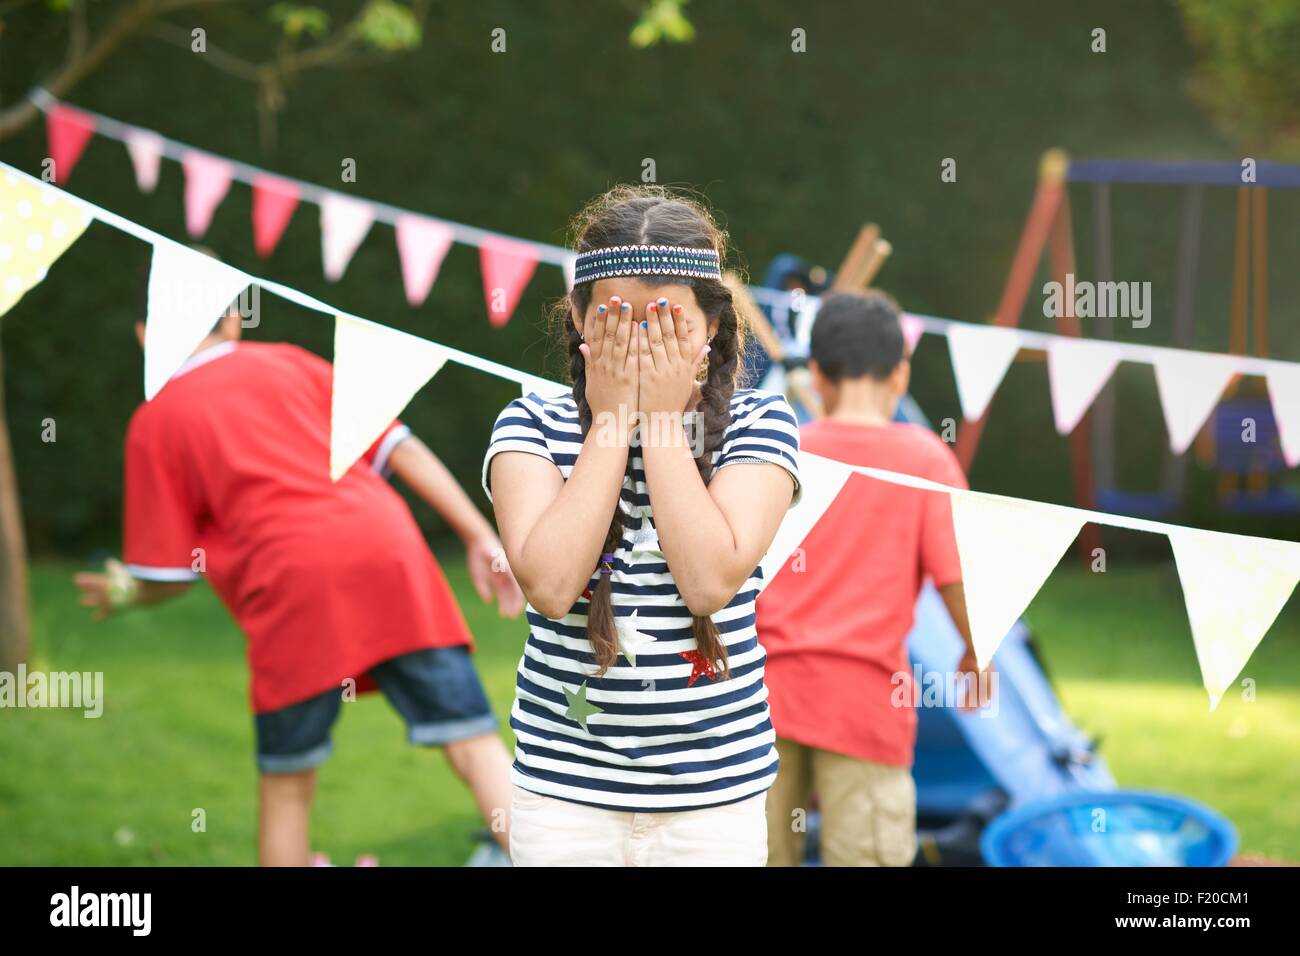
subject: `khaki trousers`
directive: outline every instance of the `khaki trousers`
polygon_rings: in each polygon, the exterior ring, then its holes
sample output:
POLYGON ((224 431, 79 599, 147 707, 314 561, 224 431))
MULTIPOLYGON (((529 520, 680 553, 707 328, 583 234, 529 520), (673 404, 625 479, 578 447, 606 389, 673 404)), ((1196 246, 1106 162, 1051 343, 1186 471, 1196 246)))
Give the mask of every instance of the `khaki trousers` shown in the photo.
POLYGON ((776 781, 767 794, 768 866, 797 866, 803 861, 809 796, 816 792, 820 811, 821 860, 825 866, 906 866, 912 864, 916 851, 915 816, 916 797, 914 781, 908 768, 874 763, 778 738, 776 744, 781 766, 776 781))

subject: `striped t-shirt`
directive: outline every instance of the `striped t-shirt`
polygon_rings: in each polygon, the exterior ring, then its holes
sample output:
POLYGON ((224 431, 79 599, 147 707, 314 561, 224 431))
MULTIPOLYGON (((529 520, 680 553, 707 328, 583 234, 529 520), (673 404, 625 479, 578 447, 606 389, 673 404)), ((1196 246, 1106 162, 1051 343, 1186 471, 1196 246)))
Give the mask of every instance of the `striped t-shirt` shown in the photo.
MULTIPOLYGON (((564 618, 552 621, 528 605, 529 636, 517 671, 517 691, 510 722, 517 739, 512 781, 526 790, 599 807, 625 811, 670 811, 702 808, 734 802, 767 790, 775 777, 778 764, 763 677, 765 656, 755 631, 755 604, 763 572, 756 567, 735 597, 712 617, 728 650, 731 679, 711 676, 696 647, 690 614, 670 574, 655 529, 641 455, 634 447, 619 502, 623 515, 623 538, 616 551, 611 584, 621 650, 616 662, 600 678, 586 631, 588 600, 582 596, 564 618)), ((509 404, 497 418, 484 464, 484 486, 489 495, 490 461, 501 451, 523 451, 551 460, 567 480, 583 444, 577 406, 571 394, 550 398, 532 394, 509 404)), ((732 422, 713 456, 714 469, 745 462, 776 463, 789 471, 798 487, 798 426, 784 396, 742 389, 730 400, 732 422)))

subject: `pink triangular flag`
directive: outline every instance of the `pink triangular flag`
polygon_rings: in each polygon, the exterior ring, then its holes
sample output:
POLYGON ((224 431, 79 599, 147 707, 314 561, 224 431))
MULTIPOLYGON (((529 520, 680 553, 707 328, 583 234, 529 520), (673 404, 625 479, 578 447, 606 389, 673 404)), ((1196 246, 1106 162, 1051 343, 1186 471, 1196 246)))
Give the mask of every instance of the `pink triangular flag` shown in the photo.
POLYGON ((47 141, 50 157, 53 161, 55 182, 61 185, 66 183, 73 169, 79 160, 95 130, 95 118, 81 111, 61 104, 53 107, 46 115, 47 141))
POLYGON ((1266 373, 1266 379, 1284 459, 1289 467, 1296 467, 1300 462, 1300 365, 1293 363, 1272 362, 1266 373))
POLYGON ((900 319, 906 348, 906 353, 910 356, 915 350, 916 346, 924 331, 922 322, 918 317, 908 314, 903 314, 900 319))
POLYGON ((184 200, 185 204, 187 233, 194 238, 201 238, 208 229, 216 209, 227 193, 233 176, 233 167, 226 161, 210 154, 192 151, 185 154, 182 161, 185 178, 184 200))
POLYGON ((480 245, 480 259, 486 300, 491 324, 495 327, 502 327, 507 323, 518 303, 521 293, 534 272, 537 262, 536 248, 531 244, 499 237, 486 237, 480 245))
POLYGON ((1047 347, 1047 362, 1052 405, 1056 429, 1060 435, 1068 435, 1073 431, 1113 373, 1123 354, 1119 346, 1112 343, 1061 336, 1053 339, 1047 347))
POLYGON ((273 253, 299 202, 300 189, 296 184, 280 178, 263 174, 256 177, 253 182, 252 220, 255 250, 260 257, 267 258, 273 253))
POLYGON ((374 222, 374 208, 370 203, 337 193, 326 193, 321 202, 320 223, 324 272, 327 279, 334 282, 342 278, 352 257, 374 222))
POLYGON ((415 215, 400 215, 396 222, 396 236, 405 291, 409 303, 413 306, 419 306, 427 297, 435 280, 442 262, 454 239, 453 229, 446 224, 429 218, 415 215))
POLYGON ((132 162, 138 186, 142 192, 151 193, 156 187, 159 178, 160 164, 165 144, 161 136, 151 131, 139 129, 129 129, 124 136, 125 143, 132 162))

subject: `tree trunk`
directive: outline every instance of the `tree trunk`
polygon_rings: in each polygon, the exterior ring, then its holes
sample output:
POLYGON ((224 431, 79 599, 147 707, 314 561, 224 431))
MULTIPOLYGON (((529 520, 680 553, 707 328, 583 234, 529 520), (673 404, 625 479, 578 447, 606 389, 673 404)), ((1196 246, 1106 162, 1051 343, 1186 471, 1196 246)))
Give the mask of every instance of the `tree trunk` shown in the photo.
POLYGON ((0 671, 15 672, 18 663, 26 661, 29 649, 30 625, 28 614, 27 569, 24 537, 17 483, 4 406, 3 358, 0 350, 0 671))

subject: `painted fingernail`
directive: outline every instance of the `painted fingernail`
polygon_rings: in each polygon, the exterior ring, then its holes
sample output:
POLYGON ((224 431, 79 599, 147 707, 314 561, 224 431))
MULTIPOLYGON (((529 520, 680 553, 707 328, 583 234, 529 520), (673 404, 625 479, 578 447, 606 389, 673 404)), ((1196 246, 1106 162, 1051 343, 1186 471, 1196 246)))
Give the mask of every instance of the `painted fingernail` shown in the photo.
POLYGON ((681 315, 684 308, 680 305, 673 306, 672 313, 675 315, 681 315))
POLYGON ((630 303, 624 302, 621 306, 621 311, 625 313, 629 313, 632 311, 632 307, 630 303))
POLYGON ((651 303, 648 307, 648 310, 653 313, 658 313, 658 307, 655 303, 651 303))
POLYGON ((666 308, 668 304, 668 300, 665 298, 661 298, 658 303, 660 307, 664 307, 666 308))
POLYGON ((647 321, 643 320, 641 323, 641 327, 644 329, 648 327, 648 325, 647 321))
POLYGON ((599 314, 605 314, 607 310, 605 305, 599 305, 597 309, 599 314))

